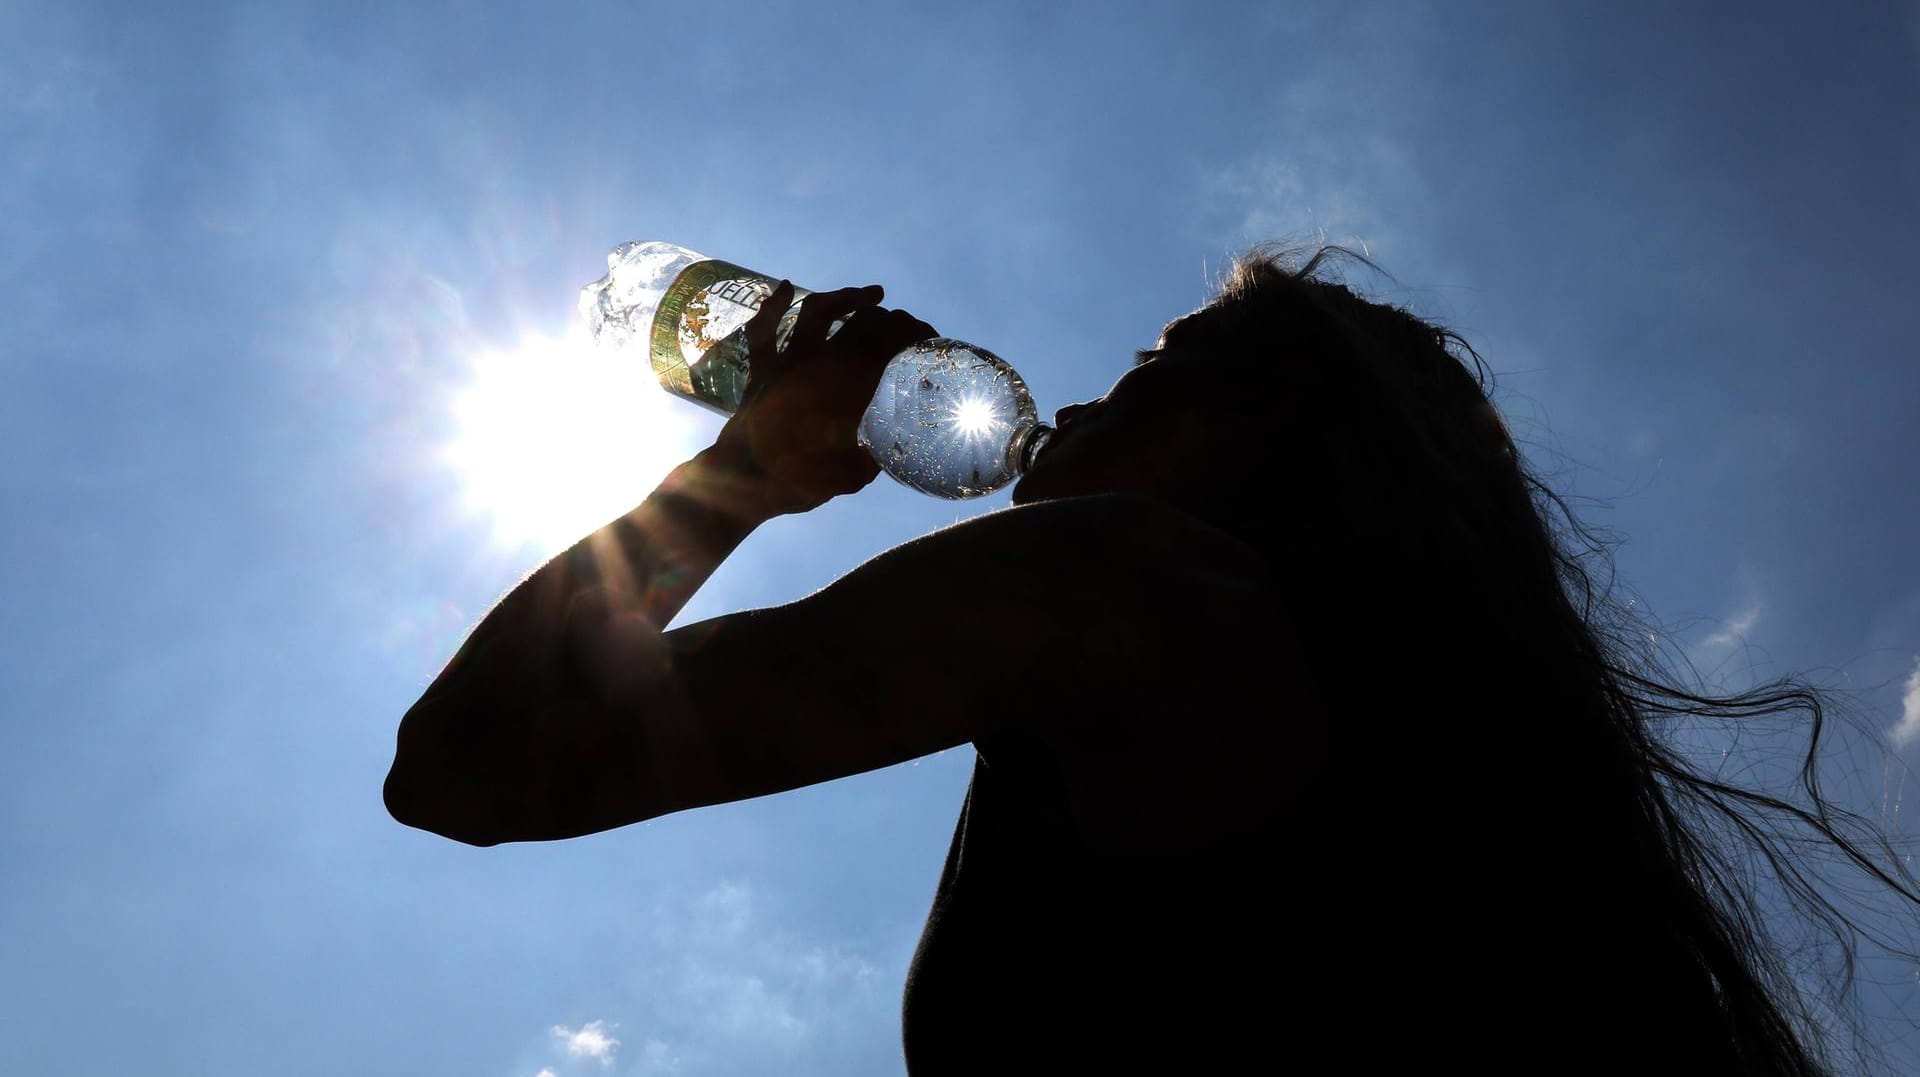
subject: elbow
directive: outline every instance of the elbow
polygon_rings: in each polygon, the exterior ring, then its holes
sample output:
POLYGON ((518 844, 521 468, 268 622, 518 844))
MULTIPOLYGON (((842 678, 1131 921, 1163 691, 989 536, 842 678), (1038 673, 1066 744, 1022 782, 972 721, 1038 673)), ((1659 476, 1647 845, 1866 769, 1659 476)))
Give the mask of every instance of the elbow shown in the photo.
POLYGON ((494 753, 474 751, 477 746, 459 738, 457 725, 450 725, 451 708, 431 688, 402 718, 396 737, 394 758, 382 788, 383 802, 391 818, 404 825, 476 847, 490 847, 506 840, 502 806, 486 793, 503 785, 484 774, 494 753))
POLYGON ((476 847, 491 847, 505 841, 497 821, 473 810, 470 800, 456 795, 460 783, 449 782, 443 776, 421 777, 418 766, 409 764, 404 755, 397 757, 383 785, 383 802, 390 816, 400 824, 476 847))

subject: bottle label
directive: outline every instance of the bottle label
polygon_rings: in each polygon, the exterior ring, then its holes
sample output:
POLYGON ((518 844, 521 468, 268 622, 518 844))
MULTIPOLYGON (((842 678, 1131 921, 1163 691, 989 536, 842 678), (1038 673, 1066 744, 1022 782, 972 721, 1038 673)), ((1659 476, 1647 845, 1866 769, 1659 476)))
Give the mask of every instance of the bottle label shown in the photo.
POLYGON ((670 391, 727 415, 738 407, 745 386, 746 350, 743 328, 778 282, 754 271, 714 258, 687 265, 662 296, 651 328, 650 353, 653 369, 661 384, 670 391))

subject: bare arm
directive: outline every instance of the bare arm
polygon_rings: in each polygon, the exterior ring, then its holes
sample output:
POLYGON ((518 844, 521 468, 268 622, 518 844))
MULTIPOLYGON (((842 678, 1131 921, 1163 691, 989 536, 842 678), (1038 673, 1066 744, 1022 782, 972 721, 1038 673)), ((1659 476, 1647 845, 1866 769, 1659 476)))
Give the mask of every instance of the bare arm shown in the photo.
MULTIPOLYGON (((582 832, 583 820, 606 814, 594 805, 635 777, 626 771, 637 726, 607 719, 609 700, 628 697, 658 661, 658 633, 735 547, 767 518, 806 510, 870 483, 878 469, 855 441, 856 424, 888 359, 910 343, 935 335, 931 327, 901 312, 879 310, 880 288, 850 289, 809 296, 784 347, 774 348, 774 330, 793 293, 784 281, 746 328, 752 356, 746 398, 712 447, 678 469, 640 506, 554 558, 509 593, 486 617, 400 723, 395 761, 383 791, 390 813, 403 822, 476 844, 582 832), (827 326, 839 318, 844 327, 829 339, 827 326)), ((666 714, 670 693, 655 701, 655 713, 666 714)))
POLYGON ((784 606, 735 614, 674 631, 665 636, 675 683, 696 719, 651 746, 690 765, 662 788, 661 812, 762 795, 887 766, 1010 729, 1075 748, 1104 733, 1099 727, 1117 702, 1151 709, 1157 695, 1171 712, 1193 699, 1180 686, 1190 678, 1193 642, 1181 639, 1185 624, 1221 628, 1223 620, 1258 608, 1265 568, 1251 549, 1160 503, 1126 494, 1044 502, 982 516, 884 552, 815 595, 784 606))
POLYGON ((557 821, 537 822, 527 814, 557 794, 546 789, 563 771, 579 773, 597 759, 612 765, 625 754, 620 730, 601 714, 609 695, 653 657, 645 646, 738 544, 769 516, 749 474, 718 446, 676 469, 641 506, 583 539, 529 576, 490 611, 400 723, 394 764, 383 791, 388 809, 400 821, 474 844, 492 844, 528 827, 552 827, 557 821))
POLYGON ((897 763, 1015 726, 1043 738, 1083 743, 1116 703, 1179 710, 1199 645, 1174 626, 1189 622, 1214 626, 1258 605, 1265 569, 1249 549, 1167 507, 1136 497, 1116 495, 1051 502, 990 514, 886 552, 815 595, 783 607, 738 613, 662 634, 637 614, 595 607, 567 617, 571 627, 539 649, 517 644, 491 658, 471 641, 455 662, 485 661, 493 692, 424 697, 407 716, 389 795, 401 820, 474 844, 558 838, 602 830, 692 807, 764 795, 897 763), (406 815, 395 794, 403 785, 435 791, 406 815))
POLYGON ((647 502, 541 567, 492 610, 402 721, 384 797, 399 821, 476 845, 577 836, 701 805, 758 796, 905 761, 1015 724, 1037 735, 1086 744, 1090 725, 1117 704, 1180 710, 1189 671, 1213 657, 1176 625, 1189 620, 1227 627, 1257 605, 1265 569, 1248 548, 1175 510, 1140 497, 1112 495, 1059 500, 991 514, 888 551, 807 600, 664 632, 665 625, 723 558, 765 520, 862 487, 878 472, 852 436, 886 359, 932 329, 898 312, 867 312, 879 293, 824 293, 802 311, 786 353, 766 354, 774 318, 759 318, 748 400, 711 449, 677 470, 647 502), (827 341, 824 323, 851 305, 844 329, 827 341))

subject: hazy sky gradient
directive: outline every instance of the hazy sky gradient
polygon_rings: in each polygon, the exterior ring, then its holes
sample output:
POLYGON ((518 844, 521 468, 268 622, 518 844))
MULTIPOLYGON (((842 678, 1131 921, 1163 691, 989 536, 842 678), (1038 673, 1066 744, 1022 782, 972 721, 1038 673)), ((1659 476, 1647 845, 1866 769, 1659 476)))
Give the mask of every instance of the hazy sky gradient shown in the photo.
MULTIPOLYGON (((837 783, 559 844, 470 849, 393 824, 378 800, 397 719, 491 601, 553 549, 488 510, 447 454, 483 370, 532 370, 575 325, 574 295, 623 239, 665 238, 817 288, 880 281, 894 304, 1011 359, 1047 410, 1098 394, 1247 242, 1284 235, 1363 245, 1394 277, 1359 283, 1461 330, 1498 373, 1498 399, 1536 462, 1627 544, 1618 566, 1679 651, 1728 688, 1798 669, 1856 692, 1860 719, 1920 753, 1920 571, 1914 567, 1920 378, 1912 305, 1920 289, 1920 6, 1743 4, 1251 4, 176 4, 0 3, 0 847, 0 1073, 898 1074, 898 995, 972 762, 967 749, 837 783)), ((695 601, 688 619, 797 598, 898 540, 1006 502, 941 503, 880 482, 866 495, 763 528, 695 601)), ((718 428, 705 412, 636 390, 628 439, 595 462, 608 504, 623 507, 718 428)), ((1900 821, 1900 778, 1861 745, 1829 778, 1852 805, 1900 821)), ((1916 1003, 1910 966, 1868 998, 1897 1065, 1920 1066, 1920 1035, 1887 1015, 1916 1003)), ((1380 662, 1409 644, 1381 624, 1380 662)))

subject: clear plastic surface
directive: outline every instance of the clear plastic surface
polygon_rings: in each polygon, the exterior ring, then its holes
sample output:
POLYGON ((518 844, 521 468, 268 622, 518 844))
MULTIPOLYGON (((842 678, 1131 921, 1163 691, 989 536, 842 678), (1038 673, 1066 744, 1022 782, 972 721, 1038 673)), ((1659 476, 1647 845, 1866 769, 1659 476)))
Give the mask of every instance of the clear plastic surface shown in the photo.
POLYGON ((860 427, 859 441, 891 476, 914 489, 943 498, 971 498, 994 492, 1019 477, 1028 440, 1039 425, 1037 410, 1025 383, 1008 364, 987 350, 948 338, 938 338, 915 345, 896 356, 888 367, 860 427))
MULTIPOLYGON (((907 348, 890 363, 861 425, 858 439, 885 471, 901 483, 934 496, 956 499, 987 495, 1016 479, 1046 435, 1026 385, 1007 363, 984 349, 942 337, 907 348)), ((598 346, 645 356, 665 389, 718 413, 731 414, 738 407, 748 374, 744 325, 772 291, 774 278, 669 243, 636 241, 619 245, 608 256, 608 275, 583 288, 578 305, 598 346)), ((806 290, 795 288, 795 305, 783 316, 779 337, 789 331, 806 290)))
POLYGON ((607 256, 608 274, 583 289, 577 304, 597 345, 615 350, 648 347, 654 315, 664 294, 687 267, 705 258, 696 252, 670 243, 633 241, 616 246, 607 256))

